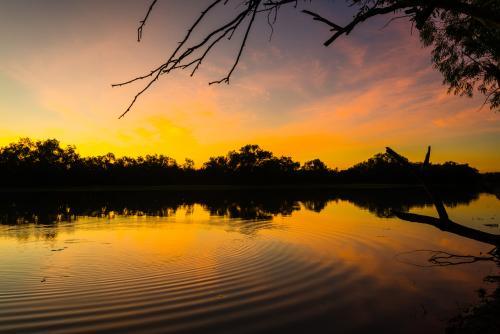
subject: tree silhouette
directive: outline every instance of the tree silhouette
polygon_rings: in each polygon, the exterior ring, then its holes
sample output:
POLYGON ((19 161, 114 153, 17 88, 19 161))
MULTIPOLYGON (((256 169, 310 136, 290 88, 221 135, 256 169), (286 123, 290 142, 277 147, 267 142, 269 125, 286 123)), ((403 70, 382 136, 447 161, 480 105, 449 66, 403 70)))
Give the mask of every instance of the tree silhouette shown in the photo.
MULTIPOLYGON (((475 89, 485 96, 485 102, 493 109, 500 108, 500 2, 496 0, 345 0, 349 4, 358 9, 350 22, 343 24, 331 21, 324 15, 304 9, 303 13, 324 24, 332 33, 331 37, 323 43, 327 47, 340 37, 349 35, 359 24, 378 16, 391 16, 390 22, 396 19, 408 19, 419 32, 423 45, 432 47, 432 59, 435 66, 443 76, 443 82, 449 86, 449 91, 460 95, 473 96, 475 89)), ((227 0, 215 0, 196 18, 184 37, 165 62, 145 74, 124 82, 112 85, 113 87, 126 85, 136 81, 146 80, 146 84, 134 97, 120 118, 129 112, 139 97, 146 91, 162 76, 176 70, 189 69, 193 76, 212 50, 225 39, 231 39, 240 27, 243 32, 234 62, 224 77, 209 83, 229 83, 231 77, 238 65, 257 16, 266 16, 268 24, 272 27, 277 19, 280 8, 284 6, 298 6, 299 0, 247 0, 243 2, 227 0), (219 18, 215 28, 204 28, 207 14, 229 4, 238 3, 237 10, 226 17, 219 18), (200 41, 194 41, 192 34, 194 30, 205 30, 200 41)), ((142 39, 143 30, 158 0, 153 0, 138 28, 138 41, 142 39)))
MULTIPOLYGON (((411 173, 421 170, 421 164, 409 163, 402 165, 388 153, 379 154, 346 170, 329 169, 319 158, 301 164, 288 156, 279 156, 256 145, 246 145, 235 151, 230 151, 224 156, 211 157, 199 168, 195 168, 193 160, 187 158, 183 164, 178 164, 175 159, 162 155, 155 154, 136 157, 117 157, 112 153, 97 156, 81 157, 74 146, 62 147, 57 139, 50 139, 43 141, 35 141, 25 138, 0 148, 0 187, 37 186, 112 185, 159 185, 182 184, 215 184, 278 185, 311 184, 324 185, 357 183, 412 184, 418 183, 411 173)), ((468 188, 485 185, 485 181, 492 184, 498 184, 498 176, 491 175, 486 179, 475 169, 465 164, 447 162, 443 164, 427 164, 425 176, 428 183, 448 185, 459 185, 464 188, 468 188)))
POLYGON ((321 172, 329 170, 325 163, 318 159, 313 159, 315 160, 312 160, 305 162, 302 168, 303 170, 321 172))

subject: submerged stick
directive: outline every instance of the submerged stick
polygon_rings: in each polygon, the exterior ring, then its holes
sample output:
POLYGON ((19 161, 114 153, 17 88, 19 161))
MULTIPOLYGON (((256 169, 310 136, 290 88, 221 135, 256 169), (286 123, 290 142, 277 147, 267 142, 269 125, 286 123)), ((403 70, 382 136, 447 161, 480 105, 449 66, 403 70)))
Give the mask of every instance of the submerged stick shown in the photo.
POLYGON ((430 159, 431 146, 428 147, 425 159, 421 169, 421 175, 420 175, 414 171, 411 164, 408 159, 407 159, 396 152, 389 147, 386 147, 386 152, 401 164, 409 168, 412 174, 420 183, 424 188, 428 195, 432 201, 441 220, 446 221, 449 219, 446 209, 442 201, 435 191, 434 192, 430 184, 427 183, 425 179, 425 174, 428 168, 430 159))
POLYGON ((445 207, 442 201, 433 189, 431 185, 426 182, 425 178, 425 174, 428 170, 430 158, 431 148, 429 145, 421 170, 420 175, 413 168, 412 164, 407 159, 388 147, 386 148, 386 152, 393 158, 400 163, 408 167, 411 172, 422 185, 432 201, 438 214, 439 218, 404 212, 394 211, 394 214, 399 218, 406 221, 426 224, 431 225, 441 230, 474 240, 490 244, 498 247, 500 244, 500 235, 488 233, 461 225, 450 220, 445 207))

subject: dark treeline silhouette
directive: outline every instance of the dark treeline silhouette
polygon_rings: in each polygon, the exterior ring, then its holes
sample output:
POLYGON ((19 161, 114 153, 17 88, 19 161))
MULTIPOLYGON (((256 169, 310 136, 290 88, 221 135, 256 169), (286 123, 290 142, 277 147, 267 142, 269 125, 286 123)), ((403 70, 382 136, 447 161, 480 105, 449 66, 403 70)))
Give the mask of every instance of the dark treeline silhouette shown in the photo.
MULTIPOLYGON (((420 169, 420 164, 411 164, 404 166, 387 154, 378 154, 364 162, 358 164, 345 170, 331 169, 318 158, 301 164, 286 156, 278 157, 256 145, 247 145, 236 151, 231 151, 225 156, 212 157, 198 169, 193 168, 194 164, 189 158, 182 164, 167 156, 154 154, 136 158, 128 157, 117 157, 111 153, 99 156, 83 157, 78 154, 74 146, 62 147, 58 140, 35 141, 25 138, 0 148, 0 187, 75 186, 104 185, 168 185, 191 184, 244 184, 248 185, 263 184, 335 184, 358 183, 417 184, 418 180, 413 177, 410 169, 420 169)), ((482 179, 481 173, 466 164, 447 162, 443 164, 431 164, 426 173, 429 183, 449 185, 479 184, 482 179)))

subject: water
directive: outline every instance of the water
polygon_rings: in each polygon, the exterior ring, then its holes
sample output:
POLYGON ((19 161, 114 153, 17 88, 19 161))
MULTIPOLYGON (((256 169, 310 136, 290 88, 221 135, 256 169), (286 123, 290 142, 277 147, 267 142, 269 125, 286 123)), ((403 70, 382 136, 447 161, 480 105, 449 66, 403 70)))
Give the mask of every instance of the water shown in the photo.
MULTIPOLYGON (((451 320, 470 306, 479 303, 478 289, 494 290, 497 285, 483 281, 485 277, 498 274, 498 268, 492 261, 480 261, 470 264, 442 266, 428 261, 435 250, 462 255, 484 255, 492 249, 491 245, 443 231, 429 225, 404 221, 394 216, 393 209, 435 216, 430 202, 420 190, 398 189, 305 191, 238 190, 226 191, 168 191, 13 193, 1 195, 0 216, 0 333, 84 333, 99 332, 140 333, 183 333, 327 332, 348 333, 374 332, 387 333, 443 333, 451 320)), ((442 195, 453 221, 490 233, 499 234, 500 208, 498 198, 490 194, 453 192, 442 195)))

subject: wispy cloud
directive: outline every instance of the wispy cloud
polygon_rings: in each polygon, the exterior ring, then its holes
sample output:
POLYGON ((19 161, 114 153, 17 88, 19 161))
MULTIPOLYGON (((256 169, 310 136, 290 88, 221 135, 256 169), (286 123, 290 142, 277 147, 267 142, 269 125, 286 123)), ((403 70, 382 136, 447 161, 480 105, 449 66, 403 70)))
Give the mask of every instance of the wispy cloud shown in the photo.
MULTIPOLYGON (((421 48, 417 36, 411 36, 409 25, 399 24, 380 30, 384 22, 363 26, 329 48, 321 47, 322 27, 311 24, 309 34, 285 17, 269 44, 267 32, 253 37, 230 85, 207 85, 209 81, 224 75, 234 59, 231 46, 224 47, 207 60, 193 79, 186 72, 165 77, 139 100, 133 111, 123 120, 116 120, 142 84, 112 90, 110 84, 147 71, 162 60, 184 33, 185 26, 197 9, 192 5, 183 12, 179 1, 179 15, 161 12, 148 28, 147 38, 139 45, 134 40, 137 11, 143 5, 133 2, 91 2, 103 11, 91 9, 78 2, 66 3, 65 16, 55 33, 52 16, 58 11, 32 12, 21 4, 8 6, 0 17, 0 30, 14 32, 11 47, 0 55, 0 71, 11 82, 9 95, 16 96, 37 112, 19 113, 15 105, 0 104, 0 145, 20 136, 57 137, 67 143, 74 143, 86 154, 114 151, 120 154, 164 153, 179 159, 189 156, 199 161, 250 142, 305 160, 319 157, 335 166, 344 167, 382 150, 385 145, 394 145, 417 156, 419 148, 431 144, 457 154, 456 160, 476 162, 484 170, 500 169, 500 157, 486 141, 500 137, 500 117, 486 108, 477 112, 482 101, 447 95, 439 74, 431 67, 429 51, 421 48), (488 147, 484 154, 494 158, 478 160, 475 146, 488 147), (453 144, 457 139, 469 138, 469 145, 453 144), (25 22, 23 14, 31 17, 39 26, 25 22), (167 15, 170 20, 158 20, 159 15, 167 15)), ((301 17, 297 22, 310 22, 301 17)), ((58 8, 60 2, 50 2, 58 8)))

